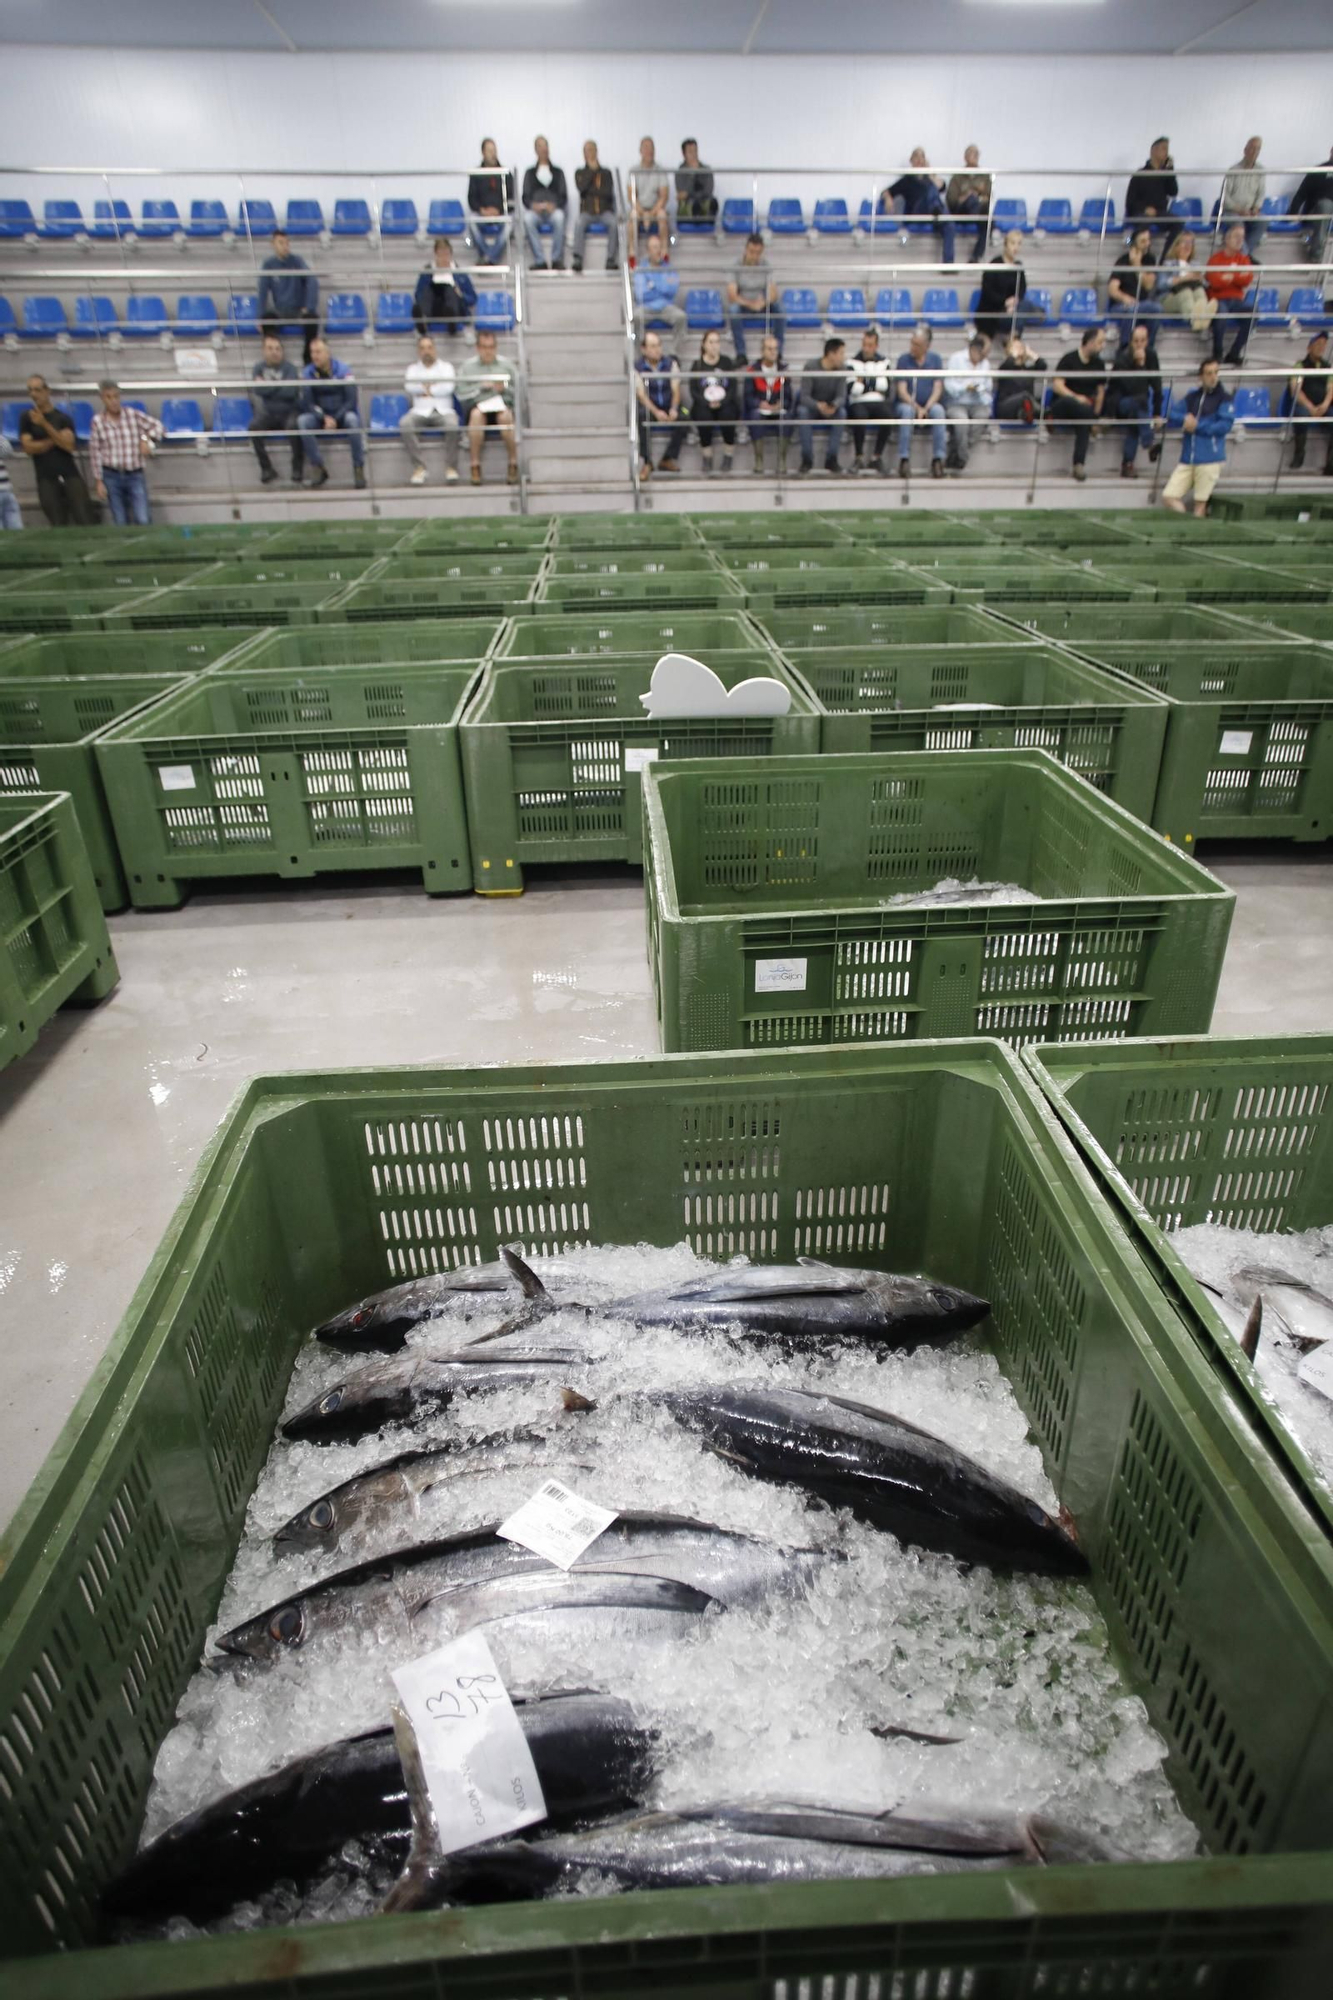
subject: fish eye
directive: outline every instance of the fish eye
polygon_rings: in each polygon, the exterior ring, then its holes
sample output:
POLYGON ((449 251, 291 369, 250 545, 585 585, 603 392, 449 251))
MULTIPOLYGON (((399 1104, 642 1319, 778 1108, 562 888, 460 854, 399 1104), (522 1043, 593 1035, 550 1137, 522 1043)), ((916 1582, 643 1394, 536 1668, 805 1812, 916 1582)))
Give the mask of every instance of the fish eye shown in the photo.
POLYGON ((339 1386, 330 1391, 319 1400, 318 1410, 321 1415, 333 1414, 341 1407, 344 1392, 343 1387, 339 1386))
POLYGON ((943 1311, 948 1311, 954 1309, 958 1302, 956 1295, 946 1289, 938 1287, 932 1287, 929 1294, 933 1302, 943 1311))
POLYGON ((281 1608, 269 1621, 269 1634, 274 1641, 285 1644, 299 1643, 303 1627, 303 1616, 298 1606, 289 1605, 281 1608))
POLYGON ((363 1325, 371 1315, 371 1310, 363 1304, 351 1315, 349 1323, 352 1328, 357 1328, 363 1325))
POLYGON ((315 1529, 324 1530, 332 1527, 334 1516, 333 1507, 327 1499, 321 1499, 310 1508, 307 1519, 315 1529))

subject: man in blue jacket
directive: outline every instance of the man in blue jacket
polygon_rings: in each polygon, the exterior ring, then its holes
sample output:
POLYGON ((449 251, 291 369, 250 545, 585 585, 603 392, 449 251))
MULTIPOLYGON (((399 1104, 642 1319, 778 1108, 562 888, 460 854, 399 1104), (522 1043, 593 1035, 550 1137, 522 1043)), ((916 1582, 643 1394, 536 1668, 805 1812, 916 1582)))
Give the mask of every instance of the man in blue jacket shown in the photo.
POLYGON ((304 336, 303 361, 309 363, 312 343, 318 331, 319 283, 301 256, 292 252, 288 236, 281 229, 273 233, 273 254, 263 262, 260 273, 257 312, 263 336, 280 335, 287 326, 299 327, 304 336))
POLYGON ((305 455, 313 470, 308 484, 317 488, 326 483, 329 475, 322 459, 319 441, 340 429, 348 433, 356 488, 365 488, 364 453, 357 389, 346 364, 332 357, 326 340, 317 336, 311 341, 310 360, 302 372, 306 387, 303 397, 304 407, 297 423, 305 441, 305 455))
POLYGON ((1226 439, 1234 420, 1233 402, 1220 381, 1220 362, 1210 358, 1199 365, 1200 386, 1190 391, 1185 399, 1184 434, 1181 459, 1163 490, 1163 503, 1173 511, 1184 514, 1186 496, 1193 494, 1195 518, 1206 516, 1208 503, 1226 462, 1226 439))
POLYGON ((413 300, 413 319, 418 337, 427 336, 435 327, 441 327, 452 338, 467 324, 476 303, 477 294, 471 276, 454 265, 451 242, 446 238, 437 238, 433 245, 433 263, 419 274, 413 300))

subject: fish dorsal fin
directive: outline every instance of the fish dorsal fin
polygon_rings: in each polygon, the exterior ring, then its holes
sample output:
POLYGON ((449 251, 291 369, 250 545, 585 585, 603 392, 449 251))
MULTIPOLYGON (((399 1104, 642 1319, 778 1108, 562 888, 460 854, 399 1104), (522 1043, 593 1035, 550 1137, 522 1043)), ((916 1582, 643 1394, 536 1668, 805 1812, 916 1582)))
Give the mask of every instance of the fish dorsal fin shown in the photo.
POLYGON ((1263 1295, 1261 1291, 1256 1293, 1239 1342, 1241 1350, 1250 1361, 1254 1360, 1256 1354, 1262 1327, 1263 1313, 1263 1295))
POLYGON ((500 1255, 511 1274, 520 1286, 525 1298, 531 1301, 546 1300, 550 1297, 544 1286, 536 1274, 520 1255, 516 1246, 501 1245, 500 1255))

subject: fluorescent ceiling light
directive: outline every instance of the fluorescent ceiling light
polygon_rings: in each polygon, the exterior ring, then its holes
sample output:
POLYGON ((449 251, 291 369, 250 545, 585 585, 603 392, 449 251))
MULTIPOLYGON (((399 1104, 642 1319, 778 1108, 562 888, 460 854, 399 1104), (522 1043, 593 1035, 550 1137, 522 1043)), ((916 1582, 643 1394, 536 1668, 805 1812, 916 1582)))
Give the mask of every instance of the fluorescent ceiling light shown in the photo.
POLYGON ((1037 7, 1089 7, 1102 5, 1104 0, 967 0, 967 4, 1032 8, 1037 7))

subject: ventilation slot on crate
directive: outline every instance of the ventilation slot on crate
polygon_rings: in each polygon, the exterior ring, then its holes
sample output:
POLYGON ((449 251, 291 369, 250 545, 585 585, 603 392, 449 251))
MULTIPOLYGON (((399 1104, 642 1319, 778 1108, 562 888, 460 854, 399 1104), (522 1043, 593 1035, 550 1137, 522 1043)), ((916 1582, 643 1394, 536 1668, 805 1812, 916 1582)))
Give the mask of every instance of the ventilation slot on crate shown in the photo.
POLYGON ((994 1324, 1017 1377, 1016 1383, 1034 1429, 1054 1459, 1061 1459, 1072 1397, 1075 1330, 1084 1310, 1084 1295, 1047 1227, 1038 1232, 1040 1210, 1036 1193, 1012 1146, 1006 1142, 1001 1157, 998 1189, 994 1203, 988 1261, 987 1284, 994 1324))
POLYGON ((912 879, 919 874, 924 803, 924 785, 921 779, 885 779, 871 780, 867 846, 867 877, 871 881, 912 879))
POLYGON ((796 1192, 794 1254, 819 1257, 884 1250, 887 1242, 890 1201, 890 1184, 883 1183, 837 1184, 825 1187, 800 1189, 796 1192))
POLYGON ((1186 1644, 1168 1708, 1168 1724, 1174 1736, 1176 1751, 1193 1778, 1203 1809, 1192 1816, 1205 1818, 1211 1835, 1209 1845, 1237 1855, 1251 1851, 1268 1801, 1238 1734, 1192 1649, 1186 1644))
POLYGON ((1162 1669, 1174 1625, 1174 1600, 1185 1575, 1203 1509, 1195 1489, 1140 1393, 1136 1393, 1117 1471, 1117 1479, 1108 1518, 1105 1575, 1148 1679, 1156 1681, 1162 1669))
POLYGON ((482 1118, 481 1127, 489 1188, 494 1199, 492 1220, 497 1242, 521 1237, 532 1244, 537 1254, 554 1254, 590 1241, 591 1218, 586 1195, 587 1177, 582 1115, 545 1113, 526 1117, 482 1118))
POLYGON ((464 1121, 424 1119, 363 1126, 363 1136, 369 1161, 372 1198, 378 1204, 379 1224, 391 1276, 398 1279, 457 1268, 482 1260, 464 1121))
POLYGON ((35 764, 28 761, 19 761, 12 753, 0 754, 0 791, 31 791, 39 789, 39 775, 35 764))

